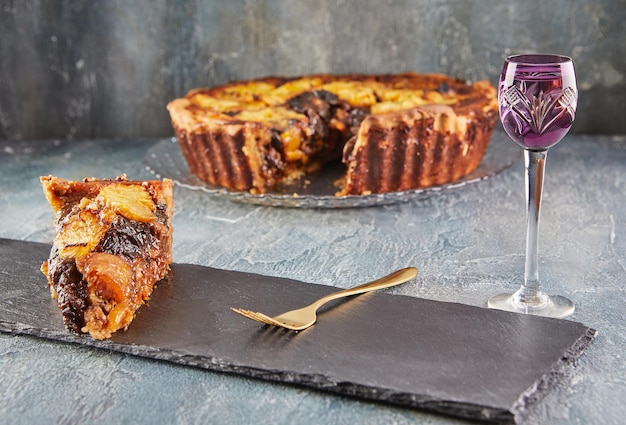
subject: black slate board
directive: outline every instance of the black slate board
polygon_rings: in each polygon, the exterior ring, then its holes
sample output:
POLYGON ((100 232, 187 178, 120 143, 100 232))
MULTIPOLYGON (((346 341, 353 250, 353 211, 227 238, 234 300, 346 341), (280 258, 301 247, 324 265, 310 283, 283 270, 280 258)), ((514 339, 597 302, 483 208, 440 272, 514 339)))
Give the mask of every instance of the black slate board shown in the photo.
POLYGON ((118 332, 108 341, 96 341, 88 337, 70 334, 65 329, 55 301, 51 300, 45 278, 38 269, 49 253, 50 245, 0 239, 0 332, 29 335, 92 346, 175 363, 308 387, 467 418, 510 423, 529 401, 536 400, 595 337, 596 331, 580 323, 515 314, 463 305, 381 293, 366 294, 332 305, 322 313, 316 326, 297 333, 262 325, 231 313, 229 306, 242 307, 274 314, 300 306, 336 289, 292 280, 183 264, 174 264, 168 282, 161 282, 126 332, 118 332))

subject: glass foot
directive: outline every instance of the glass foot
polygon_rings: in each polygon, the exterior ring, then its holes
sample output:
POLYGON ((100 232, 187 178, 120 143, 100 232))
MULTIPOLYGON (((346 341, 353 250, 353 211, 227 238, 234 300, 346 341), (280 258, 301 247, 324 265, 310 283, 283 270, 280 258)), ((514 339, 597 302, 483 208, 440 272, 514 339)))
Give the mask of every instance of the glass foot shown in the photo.
POLYGON ((543 297, 543 302, 536 304, 527 303, 520 301, 517 293, 512 294, 501 294, 494 296, 488 300, 488 307, 490 308, 520 313, 556 318, 562 318, 571 315, 575 309, 574 303, 568 299, 564 297, 556 295, 543 297))

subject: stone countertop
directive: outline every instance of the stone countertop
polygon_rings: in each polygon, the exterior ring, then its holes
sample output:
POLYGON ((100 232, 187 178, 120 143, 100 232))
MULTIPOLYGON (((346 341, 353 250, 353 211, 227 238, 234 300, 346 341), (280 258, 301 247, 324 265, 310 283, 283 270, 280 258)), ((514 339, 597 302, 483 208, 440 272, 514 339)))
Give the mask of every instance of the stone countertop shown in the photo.
MULTIPOLYGON (((391 293, 485 307, 489 295, 518 288, 524 268, 525 223, 523 164, 521 150, 520 159, 513 167, 485 181, 420 200, 378 207, 328 210, 276 208, 236 203, 184 188, 175 187, 174 261, 282 277, 342 287, 375 278, 393 269, 412 264, 421 270, 415 283, 386 290, 391 293)), ((256 423, 260 424, 323 423, 416 423, 433 424, 466 423, 457 419, 238 376, 204 371, 102 350, 20 336, 0 335, 0 423, 256 423)), ((626 363, 623 358, 626 336, 626 136, 569 136, 549 152, 540 229, 540 272, 545 290, 570 296, 578 307, 571 318, 599 330, 597 338, 555 387, 518 422, 524 423, 560 424, 579 423, 619 424, 626 415, 626 363)), ((4 206, 0 226, 0 237, 49 243, 53 238, 52 212, 41 192, 38 176, 51 174, 68 179, 81 179, 87 176, 108 178, 125 173, 132 179, 152 178, 141 162, 146 150, 159 140, 55 140, 24 142, 0 141, 0 200, 4 206)))

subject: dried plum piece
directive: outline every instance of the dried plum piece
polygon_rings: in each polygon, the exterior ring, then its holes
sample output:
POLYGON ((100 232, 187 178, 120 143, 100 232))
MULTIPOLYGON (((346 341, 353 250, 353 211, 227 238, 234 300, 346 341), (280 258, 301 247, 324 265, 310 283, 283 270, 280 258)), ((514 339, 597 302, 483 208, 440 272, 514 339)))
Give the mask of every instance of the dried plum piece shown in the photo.
POLYGON ((76 263, 74 259, 63 259, 59 257, 55 257, 50 262, 50 272, 55 283, 54 290, 56 293, 58 305, 61 310, 64 323, 69 330, 76 333, 80 333, 81 329, 85 324, 83 313, 87 306, 87 283, 83 279, 82 274, 78 271, 76 263))
POLYGON ((122 216, 117 216, 107 231, 94 251, 99 252, 104 252, 117 255, 121 255, 130 259, 145 257, 149 251, 149 247, 153 242, 153 238, 150 232, 150 225, 147 223, 129 220, 122 216))
POLYGON ((314 90, 309 92, 305 92, 291 98, 288 102, 289 107, 295 111, 303 114, 310 118, 317 117, 323 121, 327 121, 331 119, 333 114, 333 107, 339 104, 339 99, 335 94, 322 90, 314 90))

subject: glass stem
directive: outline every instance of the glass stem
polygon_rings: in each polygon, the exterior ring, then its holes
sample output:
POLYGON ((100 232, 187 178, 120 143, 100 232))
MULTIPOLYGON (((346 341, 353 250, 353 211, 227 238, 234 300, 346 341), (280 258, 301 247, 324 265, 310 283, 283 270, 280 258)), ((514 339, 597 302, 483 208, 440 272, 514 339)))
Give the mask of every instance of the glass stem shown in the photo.
POLYGON ((522 286, 516 294, 518 301, 530 306, 541 306, 547 302, 547 296, 540 289, 540 284, 538 266, 538 232, 540 211, 543 188, 545 163, 547 155, 547 150, 543 151, 538 151, 524 150, 525 157, 527 214, 527 235, 525 265, 524 282, 522 286))

